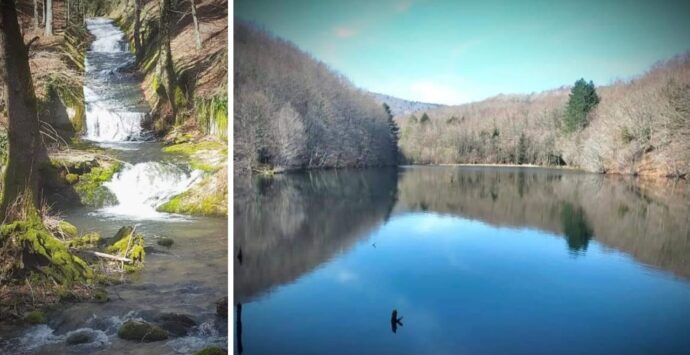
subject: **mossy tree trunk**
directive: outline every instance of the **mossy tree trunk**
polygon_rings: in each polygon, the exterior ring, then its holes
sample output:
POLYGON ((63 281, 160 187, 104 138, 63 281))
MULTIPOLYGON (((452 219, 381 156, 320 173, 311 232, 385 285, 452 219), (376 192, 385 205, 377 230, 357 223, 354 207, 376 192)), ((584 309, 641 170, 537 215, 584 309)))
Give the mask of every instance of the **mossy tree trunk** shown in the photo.
POLYGON ((18 22, 14 0, 1 0, 0 27, 1 64, 5 71, 5 81, 6 103, 8 118, 8 132, 9 148, 8 163, 4 179, 4 189, 0 209, 4 222, 9 223, 21 217, 27 211, 21 210, 27 208, 35 208, 39 207, 38 170, 41 163, 47 159, 47 155, 41 141, 35 94, 31 76, 28 58, 28 49, 24 43, 18 22), (17 214, 12 207, 23 195, 24 202, 17 214))
POLYGON ((171 107, 172 111, 173 120, 176 118, 177 110, 175 99, 175 75, 170 44, 171 12, 171 0, 159 0, 160 14, 160 43, 158 64, 157 71, 157 75, 159 84, 157 89, 159 97, 166 98, 171 107))

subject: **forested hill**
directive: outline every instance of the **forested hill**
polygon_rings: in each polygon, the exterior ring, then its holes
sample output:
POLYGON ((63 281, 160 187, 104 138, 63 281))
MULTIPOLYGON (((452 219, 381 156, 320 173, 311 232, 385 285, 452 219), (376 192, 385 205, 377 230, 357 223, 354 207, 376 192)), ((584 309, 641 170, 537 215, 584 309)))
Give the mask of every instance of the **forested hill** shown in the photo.
POLYGON ((690 52, 658 63, 643 75, 626 81, 619 81, 607 86, 596 86, 583 80, 578 82, 585 91, 574 96, 586 100, 588 87, 597 93, 585 111, 578 105, 569 86, 530 95, 500 95, 483 101, 456 106, 449 106, 395 118, 401 125, 400 149, 408 162, 420 164, 440 164, 444 163, 566 165, 594 172, 673 177, 681 177, 690 175, 690 52))
POLYGON ((289 42, 276 37, 248 23, 235 18, 234 33, 234 111, 235 163, 236 171, 277 170, 312 168, 394 165, 397 152, 395 137, 391 128, 392 120, 382 106, 367 93, 357 89, 346 79, 289 42))
POLYGON ((408 115, 417 112, 431 110, 437 108, 444 107, 445 105, 407 100, 385 94, 370 92, 376 101, 382 104, 384 103, 388 105, 395 116, 404 115, 408 115))

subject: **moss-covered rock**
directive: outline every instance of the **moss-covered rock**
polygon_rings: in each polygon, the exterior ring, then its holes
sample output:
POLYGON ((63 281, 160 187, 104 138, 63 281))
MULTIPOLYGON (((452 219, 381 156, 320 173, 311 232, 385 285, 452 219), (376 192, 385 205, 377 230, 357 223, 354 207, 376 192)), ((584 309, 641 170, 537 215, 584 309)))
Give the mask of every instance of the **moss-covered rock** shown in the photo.
POLYGON ((97 245, 101 240, 101 235, 97 232, 92 232, 79 237, 73 238, 67 242, 68 247, 73 248, 79 248, 92 247, 97 245))
POLYGON ((68 285, 74 282, 91 282, 93 278, 93 272, 83 260, 71 254, 66 245, 56 238, 46 229, 36 211, 31 211, 27 219, 0 226, 0 241, 4 241, 3 245, 10 246, 11 250, 2 250, 11 262, 3 268, 0 279, 5 277, 14 278, 37 273, 41 276, 49 278, 61 285, 68 285))
POLYGON ((43 324, 47 323, 47 316, 43 312, 36 310, 35 310, 26 314, 24 318, 25 321, 30 324, 43 324))
POLYGON ((117 204, 117 199, 113 193, 102 184, 110 181, 115 173, 120 169, 121 164, 117 162, 113 162, 108 165, 93 168, 87 173, 79 177, 79 182, 74 185, 74 189, 80 196, 81 203, 87 206, 100 207, 117 204))
POLYGON ((120 327, 118 331, 118 336, 122 339, 141 342, 151 342, 165 340, 169 337, 166 331, 159 327, 143 321, 129 320, 120 327))
POLYGON ((212 175, 206 177, 200 182, 181 194, 175 196, 168 201, 157 208, 158 211, 163 212, 193 215, 212 216, 226 216, 228 203, 227 196, 227 169, 223 168, 222 170, 212 175))
POLYGON ((226 355, 227 351, 217 346, 208 346, 199 351, 194 354, 196 355, 226 355))
POLYGON ((109 301, 109 298, 106 290, 101 288, 100 288, 95 290, 93 296, 93 300, 97 303, 105 303, 109 301))
POLYGON ((184 155, 190 159, 190 166, 194 169, 201 170, 207 172, 215 172, 221 169, 226 165, 227 157, 227 145, 213 140, 207 140, 195 143, 188 142, 171 145, 163 148, 163 152, 184 155))
POLYGON ((170 238, 165 237, 160 239, 157 242, 158 245, 170 248, 174 243, 174 240, 170 238))
POLYGON ((143 235, 136 233, 134 228, 130 226, 125 226, 118 231, 114 238, 111 238, 107 241, 106 252, 130 259, 133 262, 125 265, 125 271, 132 272, 139 270, 143 266, 145 254, 143 235))
POLYGON ((95 336, 93 330, 89 329, 81 329, 68 333, 65 341, 67 345, 73 345, 89 343, 94 341, 95 336))
POLYGON ((72 238, 77 238, 78 234, 78 232, 77 227, 68 222, 64 220, 62 220, 58 222, 58 228, 61 233, 67 237, 72 238))

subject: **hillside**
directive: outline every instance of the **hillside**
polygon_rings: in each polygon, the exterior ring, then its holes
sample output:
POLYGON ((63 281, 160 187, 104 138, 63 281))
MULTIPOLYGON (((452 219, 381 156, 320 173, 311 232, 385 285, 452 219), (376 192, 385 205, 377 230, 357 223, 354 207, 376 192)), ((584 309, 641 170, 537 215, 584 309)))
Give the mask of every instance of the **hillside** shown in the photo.
POLYGON ((236 18, 234 30, 234 104, 235 169, 239 172, 257 170, 283 170, 336 167, 356 167, 389 165, 395 162, 396 149, 391 132, 389 119, 382 107, 365 92, 358 90, 346 79, 299 49, 291 43, 276 37, 236 18))
POLYGON ((381 104, 386 103, 390 107, 392 112, 395 116, 404 115, 408 115, 417 112, 426 111, 442 107, 446 106, 445 105, 412 101, 399 98, 379 93, 372 92, 371 94, 377 102, 381 104))
POLYGON ((500 95, 483 101, 456 106, 443 107, 428 111, 429 121, 425 122, 396 118, 401 127, 400 148, 409 163, 430 164, 454 163, 564 165, 595 172, 652 176, 668 176, 685 177, 690 171, 690 53, 657 64, 641 77, 595 88, 602 101, 589 114, 584 129, 568 134, 561 128, 570 89, 565 87, 529 95, 500 95))

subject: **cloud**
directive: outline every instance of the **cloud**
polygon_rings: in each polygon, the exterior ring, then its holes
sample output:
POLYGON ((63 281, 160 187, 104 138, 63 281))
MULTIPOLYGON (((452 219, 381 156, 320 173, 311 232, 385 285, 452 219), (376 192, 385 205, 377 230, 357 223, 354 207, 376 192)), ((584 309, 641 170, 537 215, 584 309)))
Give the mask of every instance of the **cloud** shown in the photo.
POLYGON ((410 87, 410 92, 413 94, 416 101, 453 105, 468 102, 470 98, 468 94, 450 86, 434 82, 425 81, 414 82, 410 87))
POLYGON ((357 34, 357 30, 353 28, 348 27, 344 26, 338 26, 333 29, 333 31, 336 37, 341 38, 349 38, 357 34))

